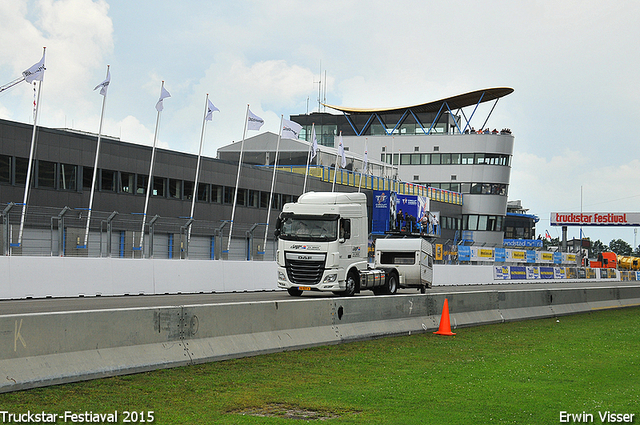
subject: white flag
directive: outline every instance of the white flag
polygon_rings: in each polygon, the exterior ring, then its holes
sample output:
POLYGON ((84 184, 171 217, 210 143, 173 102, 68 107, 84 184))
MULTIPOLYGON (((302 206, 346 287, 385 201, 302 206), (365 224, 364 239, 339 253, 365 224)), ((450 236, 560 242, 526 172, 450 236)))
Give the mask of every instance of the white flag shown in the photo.
POLYGON ((315 130, 315 126, 312 130, 312 134, 311 136, 312 140, 311 153, 311 159, 315 158, 315 157, 317 154, 318 149, 318 145, 315 130))
POLYGON ((250 130, 259 130, 264 123, 264 120, 251 112, 252 111, 248 110, 248 118, 247 129, 250 130))
POLYGON ((44 63, 45 61, 45 54, 43 53, 42 59, 38 62, 22 73, 27 83, 31 83, 34 81, 43 81, 44 72, 46 68, 44 63))
POLYGON ((107 78, 101 83, 94 88, 94 91, 101 87, 100 93, 101 95, 106 96, 108 85, 109 87, 110 81, 110 70, 108 70, 107 74, 107 78))
POLYGON ((346 162, 345 152, 343 144, 341 132, 340 131, 339 142, 338 153, 341 157, 341 168, 345 168, 347 163, 346 162))
POLYGON ((281 134, 281 138, 290 139, 298 139, 299 134, 302 128, 302 126, 295 122, 283 118, 283 125, 281 134))
POLYGON ((217 111, 219 112, 220 110, 216 107, 213 105, 211 101, 207 99, 208 104, 207 109, 207 114, 205 118, 206 121, 212 121, 213 113, 213 112, 217 111))
POLYGON ((368 163, 368 150, 365 142, 364 162, 363 163, 363 172, 366 172, 368 163))
POLYGON ((159 112, 163 110, 163 100, 166 98, 171 97, 170 93, 162 86, 161 91, 160 97, 156 105, 156 110, 159 112))

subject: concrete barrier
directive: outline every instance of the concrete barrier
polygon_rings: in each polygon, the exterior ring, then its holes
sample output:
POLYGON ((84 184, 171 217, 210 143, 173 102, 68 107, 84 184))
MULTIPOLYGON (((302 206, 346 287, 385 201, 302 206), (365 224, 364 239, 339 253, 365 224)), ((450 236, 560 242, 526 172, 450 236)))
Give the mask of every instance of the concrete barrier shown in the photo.
POLYGON ((153 259, 92 258, 64 257, 22 257, 0 256, 0 271, 3 277, 0 286, 0 299, 14 299, 51 297, 106 296, 113 295, 220 292, 276 290, 277 265, 274 261, 244 261, 183 260, 153 259), (256 276, 273 278, 255 279, 256 276))
POLYGON ((640 286, 632 284, 625 286, 565 289, 561 288, 502 290, 498 287, 483 291, 469 291, 419 295, 365 296, 346 298, 298 299, 244 303, 26 314, 0 316, 0 393, 36 387, 197 363, 381 337, 433 331, 438 328, 444 299, 448 299, 452 328, 535 318, 551 317, 606 308, 620 308, 640 305, 640 286))

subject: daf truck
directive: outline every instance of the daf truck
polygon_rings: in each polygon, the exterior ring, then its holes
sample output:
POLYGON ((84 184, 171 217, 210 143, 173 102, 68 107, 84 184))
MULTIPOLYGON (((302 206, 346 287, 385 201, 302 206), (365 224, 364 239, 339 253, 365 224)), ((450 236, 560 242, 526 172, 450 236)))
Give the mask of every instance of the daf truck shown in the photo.
POLYGON ((277 256, 278 272, 278 286, 287 290, 290 295, 299 296, 305 291, 325 291, 344 296, 350 296, 363 290, 372 290, 374 294, 395 294, 399 288, 413 287, 425 292, 432 282, 433 254, 431 242, 423 238, 380 238, 376 240, 373 266, 368 263, 368 228, 367 202, 365 193, 308 192, 300 196, 297 202, 285 204, 278 218, 275 233, 278 240, 277 256))

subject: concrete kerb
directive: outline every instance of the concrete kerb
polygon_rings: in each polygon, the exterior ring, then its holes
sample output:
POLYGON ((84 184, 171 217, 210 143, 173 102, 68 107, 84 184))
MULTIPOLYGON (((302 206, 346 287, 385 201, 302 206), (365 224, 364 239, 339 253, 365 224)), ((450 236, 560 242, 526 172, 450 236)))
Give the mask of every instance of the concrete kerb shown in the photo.
POLYGON ((70 312, 0 316, 0 356, 0 393, 9 391, 177 366, 395 335, 429 332, 438 329, 445 297, 449 300, 450 317, 453 328, 535 318, 551 317, 598 309, 640 305, 640 286, 502 291, 498 289, 479 292, 475 291, 441 294, 378 296, 363 296, 351 298, 296 299, 283 301, 70 312))

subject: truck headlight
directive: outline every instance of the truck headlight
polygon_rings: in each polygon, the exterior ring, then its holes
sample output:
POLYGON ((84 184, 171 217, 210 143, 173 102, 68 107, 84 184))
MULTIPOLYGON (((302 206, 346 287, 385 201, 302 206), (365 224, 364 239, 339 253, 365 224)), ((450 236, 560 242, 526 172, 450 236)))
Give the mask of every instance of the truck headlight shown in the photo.
POLYGON ((335 273, 333 274, 327 275, 323 281, 323 283, 328 283, 335 282, 337 279, 337 274, 335 273))
POLYGON ((285 281, 287 280, 286 277, 285 273, 281 271, 278 271, 278 279, 281 280, 285 281))

